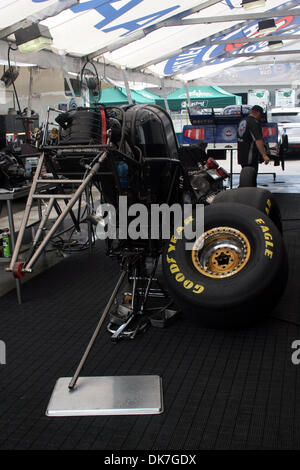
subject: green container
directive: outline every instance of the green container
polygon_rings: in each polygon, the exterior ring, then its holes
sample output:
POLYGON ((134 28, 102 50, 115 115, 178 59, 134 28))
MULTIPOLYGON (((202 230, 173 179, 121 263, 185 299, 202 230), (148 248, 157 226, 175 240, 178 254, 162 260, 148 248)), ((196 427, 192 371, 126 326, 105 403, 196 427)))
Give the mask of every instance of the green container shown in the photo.
POLYGON ((3 256, 7 258, 9 258, 11 255, 11 247, 9 234, 6 231, 2 236, 3 252, 3 256))

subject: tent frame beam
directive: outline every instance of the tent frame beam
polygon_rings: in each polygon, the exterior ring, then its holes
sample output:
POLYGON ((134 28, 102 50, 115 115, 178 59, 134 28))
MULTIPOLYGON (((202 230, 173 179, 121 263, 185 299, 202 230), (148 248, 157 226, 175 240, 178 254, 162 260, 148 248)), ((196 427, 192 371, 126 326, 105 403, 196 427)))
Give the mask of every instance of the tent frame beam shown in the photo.
MULTIPOLYGON (((260 36, 243 39, 238 40, 238 39, 215 40, 214 36, 204 39, 199 42, 197 42, 166 55, 159 58, 159 59, 147 62, 146 64, 135 68, 134 71, 140 71, 148 67, 157 63, 162 62, 182 53, 186 50, 196 47, 212 45, 225 44, 241 44, 234 50, 236 51, 245 46, 246 44, 263 42, 276 41, 288 40, 289 41, 300 39, 300 34, 291 35, 285 34, 283 35, 274 35, 260 36)), ((227 57, 223 54, 218 56, 218 58, 227 57)), ((210 62, 209 59, 204 65, 210 62)), ((210 60, 216 60, 215 56, 214 58, 210 60)), ((218 32, 218 36, 220 35, 218 32)), ((239 57, 242 55, 238 55, 239 57)), ((175 74, 171 76, 175 76, 175 74)))
MULTIPOLYGON (((255 60, 258 57, 265 57, 269 56, 270 57, 275 58, 275 56, 281 55, 300 54, 300 50, 286 51, 281 51, 283 50, 277 51, 276 50, 272 51, 255 53, 240 53, 238 54, 234 53, 240 48, 238 48, 232 53, 228 52, 218 56, 218 58, 228 58, 237 59, 243 57, 249 57, 250 60, 253 59, 255 60)), ((201 64, 196 68, 199 69, 204 67, 211 62, 212 62, 216 59, 212 58, 201 64)), ((197 80, 196 78, 188 81, 191 86, 192 82, 197 84, 197 80)), ((244 65, 252 65, 251 64, 251 63, 247 62, 247 64, 245 62, 244 65)), ((236 66, 240 66, 242 64, 237 64, 236 66)), ((170 77, 175 76, 176 76, 176 74, 175 74, 170 77)), ((235 65, 232 65, 233 68, 235 65)), ((232 67, 228 67, 228 69, 230 68, 232 67)))
MULTIPOLYGON (((241 29, 241 27, 245 26, 253 20, 250 19, 243 22, 225 29, 217 32, 207 38, 189 44, 177 50, 171 52, 165 55, 152 60, 133 69, 135 71, 139 71, 143 70, 148 67, 152 66, 172 58, 177 55, 181 54, 190 49, 203 46, 207 46, 211 41, 217 40, 221 35, 225 35, 237 31, 241 29)), ((286 7, 279 7, 276 9, 276 13, 279 14, 286 11, 286 7)), ((175 20, 169 20, 169 23, 175 20)), ((292 9, 288 12, 291 13, 292 9)), ((218 58, 223 56, 219 55, 218 58)), ((235 41, 239 41, 236 38, 235 41)), ((233 42, 231 39, 231 43, 233 42)))
POLYGON ((133 104, 133 102, 130 90, 128 79, 126 71, 126 69, 125 67, 121 69, 122 71, 123 78, 125 86, 126 93, 128 100, 129 104, 133 104))
MULTIPOLYGON (((26 63, 37 65, 41 68, 49 69, 50 68, 62 70, 62 59, 59 55, 46 50, 42 50, 37 53, 26 54, 26 63)), ((94 64, 100 77, 104 77, 103 80, 106 80, 106 76, 112 80, 123 81, 123 76, 121 68, 106 62, 105 64, 94 61, 94 64)), ((154 86, 161 87, 160 77, 152 73, 137 72, 127 69, 127 76, 130 81, 143 82, 149 84, 149 87, 154 86)), ((64 56, 64 57, 64 66, 68 72, 75 73, 77 74, 81 69, 86 59, 82 57, 81 58, 68 55, 64 56)), ((165 77, 165 86, 174 88, 182 86, 183 81, 181 80, 165 77)), ((7 60, 7 53, 8 45, 6 41, 0 39, 0 59, 7 60)), ((17 50, 13 52, 12 62, 24 62, 24 55, 17 50)))
MULTIPOLYGON (((270 35, 264 36, 250 37, 245 40, 244 39, 243 45, 250 43, 266 42, 273 41, 293 40, 297 40, 300 39, 300 34, 291 35, 285 34, 281 34, 283 35, 270 35)), ((236 41, 234 41, 231 39, 227 39, 225 40, 215 40, 213 41, 209 40, 207 44, 211 45, 222 44, 235 44, 236 41)), ((241 39, 236 42, 241 43, 241 39)))
POLYGON ((112 52, 136 41, 143 38, 149 34, 163 27, 169 26, 174 21, 178 21, 182 18, 191 14, 200 12, 202 10, 221 2, 223 0, 208 0, 204 3, 201 3, 193 7, 175 15, 170 19, 160 21, 157 23, 144 28, 137 31, 129 35, 121 40, 118 40, 109 45, 95 51, 88 55, 88 58, 91 59, 98 57, 107 52, 112 52))
MULTIPOLYGON (((277 16, 277 10, 270 10, 272 11, 243 14, 229 15, 210 17, 182 19, 180 21, 175 19, 173 20, 169 20, 167 26, 182 26, 202 24, 207 24, 227 22, 231 22, 249 20, 256 20, 264 19, 273 18, 277 16)), ((300 16, 300 9, 298 8, 292 10, 285 8, 280 11, 280 16, 285 15, 300 16)))
MULTIPOLYGON (((262 65, 273 65, 274 63, 274 59, 272 56, 270 61, 267 60, 255 61, 255 59, 249 59, 249 61, 240 63, 229 68, 232 69, 239 67, 251 67, 256 66, 258 67, 262 65)), ((290 63, 290 60, 288 59, 284 60, 276 60, 276 65, 290 63)), ((291 62, 293 63, 300 63, 300 56, 299 59, 296 59, 291 62)))
MULTIPOLYGON (((300 48, 299 50, 285 51, 275 51, 277 50, 272 51, 255 53, 244 53, 238 54, 237 58, 238 57, 250 57, 254 58, 259 57, 270 56, 272 57, 277 55, 283 55, 300 54, 300 48)), ((235 58, 237 57, 233 54, 231 53, 227 53, 221 57, 230 58, 232 57, 235 58)))

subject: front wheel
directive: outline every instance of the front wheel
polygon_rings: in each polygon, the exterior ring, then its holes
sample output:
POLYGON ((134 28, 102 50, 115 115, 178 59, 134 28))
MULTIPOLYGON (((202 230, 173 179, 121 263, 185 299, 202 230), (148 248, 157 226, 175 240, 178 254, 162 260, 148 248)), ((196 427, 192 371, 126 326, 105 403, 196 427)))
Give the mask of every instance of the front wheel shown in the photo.
POLYGON ((271 220, 255 208, 235 203, 220 203, 205 207, 204 215, 204 233, 192 242, 185 237, 185 227, 177 229, 166 248, 163 257, 163 267, 166 283, 177 304, 186 314, 196 318, 200 323, 215 327, 222 326, 244 325, 265 317, 273 308, 284 291, 287 275, 287 259, 281 235, 271 220))

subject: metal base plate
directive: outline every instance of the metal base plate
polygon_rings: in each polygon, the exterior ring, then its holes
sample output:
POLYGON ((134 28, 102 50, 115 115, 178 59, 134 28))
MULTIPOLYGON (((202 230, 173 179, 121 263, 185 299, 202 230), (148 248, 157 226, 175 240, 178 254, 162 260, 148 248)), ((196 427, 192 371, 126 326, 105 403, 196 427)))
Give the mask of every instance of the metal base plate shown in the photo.
POLYGON ((73 391, 68 388, 71 378, 66 377, 60 378, 57 381, 47 408, 46 415, 50 417, 75 416, 112 415, 120 415, 159 414, 163 412, 162 387, 161 378, 158 376, 147 375, 145 376, 118 376, 96 377, 79 377, 73 391))

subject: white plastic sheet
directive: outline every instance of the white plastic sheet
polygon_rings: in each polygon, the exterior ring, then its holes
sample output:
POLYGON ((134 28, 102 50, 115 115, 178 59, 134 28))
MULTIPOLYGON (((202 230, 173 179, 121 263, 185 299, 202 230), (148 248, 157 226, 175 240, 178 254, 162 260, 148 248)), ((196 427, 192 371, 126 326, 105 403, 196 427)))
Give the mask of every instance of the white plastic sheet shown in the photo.
MULTIPOLYGON (((217 76, 225 69, 248 61, 258 53, 268 53, 268 44, 264 38, 258 42, 250 43, 246 40, 258 36, 258 19, 248 18, 241 19, 247 12, 241 8, 241 0, 134 0, 83 0, 61 12, 66 0, 0 0, 0 31, 21 21, 26 19, 38 21, 48 9, 52 16, 40 22, 48 27, 53 37, 52 52, 80 57, 99 53, 100 61, 127 68, 129 74, 136 69, 148 71, 160 76, 174 76, 185 81, 217 76), (210 18, 210 22, 188 25, 181 25, 181 20, 210 18), (216 21, 218 17, 226 17, 236 21, 216 21), (221 40, 233 41, 220 45, 221 40), (197 7, 198 11, 190 10, 197 7)), ((267 0, 265 9, 255 10, 255 14, 272 10, 277 27, 276 36, 281 35, 284 42, 284 50, 296 50, 300 52, 298 37, 293 41, 283 39, 300 33, 300 16, 293 16, 293 8, 300 7, 300 2, 295 0, 267 0)), ((23 62, 31 62, 25 56, 23 62)))

